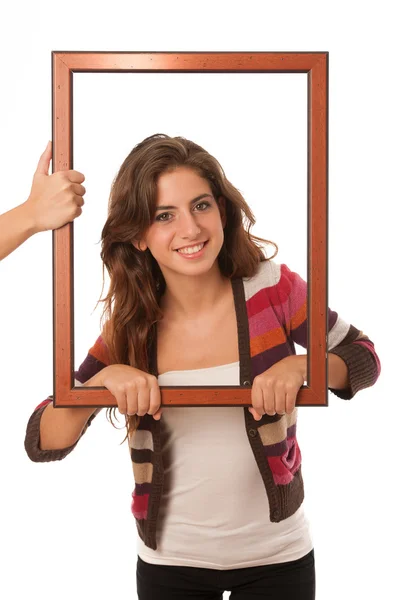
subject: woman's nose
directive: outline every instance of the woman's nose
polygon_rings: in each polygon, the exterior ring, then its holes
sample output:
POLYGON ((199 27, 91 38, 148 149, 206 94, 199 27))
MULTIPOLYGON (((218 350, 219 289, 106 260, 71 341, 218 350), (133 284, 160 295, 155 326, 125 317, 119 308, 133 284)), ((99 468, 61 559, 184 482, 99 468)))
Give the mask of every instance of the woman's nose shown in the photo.
POLYGON ((179 225, 178 227, 180 237, 192 237, 198 235, 201 231, 201 229, 197 223, 195 215, 187 214, 189 215, 181 215, 179 219, 179 225))

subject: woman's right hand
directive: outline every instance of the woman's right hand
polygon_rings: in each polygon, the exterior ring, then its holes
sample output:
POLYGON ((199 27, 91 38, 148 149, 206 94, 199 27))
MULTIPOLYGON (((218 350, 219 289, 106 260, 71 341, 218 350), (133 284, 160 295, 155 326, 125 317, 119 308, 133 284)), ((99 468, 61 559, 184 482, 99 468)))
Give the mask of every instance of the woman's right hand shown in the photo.
POLYGON ((109 390, 117 400, 118 408, 121 414, 144 416, 147 413, 152 415, 157 420, 160 420, 162 411, 160 390, 157 378, 153 375, 128 365, 118 364, 114 364, 106 367, 101 371, 101 384, 109 390))
POLYGON ((83 196, 86 192, 85 186, 81 185, 85 178, 83 174, 75 170, 57 171, 49 175, 50 160, 52 159, 52 143, 50 140, 39 160, 28 199, 23 205, 33 224, 34 233, 57 229, 81 215, 84 202, 83 196))

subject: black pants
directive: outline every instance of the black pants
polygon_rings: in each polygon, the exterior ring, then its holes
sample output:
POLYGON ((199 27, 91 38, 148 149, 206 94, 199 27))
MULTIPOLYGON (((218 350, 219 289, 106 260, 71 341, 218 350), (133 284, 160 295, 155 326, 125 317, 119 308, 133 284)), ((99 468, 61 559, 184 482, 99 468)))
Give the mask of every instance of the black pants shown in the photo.
POLYGON ((138 600, 187 600, 191 599, 202 600, 223 600, 223 591, 231 591, 230 600, 315 600, 315 577, 314 548, 308 554, 298 560, 269 565, 227 570, 222 570, 182 566, 158 565, 145 562, 138 556, 136 576, 138 600))

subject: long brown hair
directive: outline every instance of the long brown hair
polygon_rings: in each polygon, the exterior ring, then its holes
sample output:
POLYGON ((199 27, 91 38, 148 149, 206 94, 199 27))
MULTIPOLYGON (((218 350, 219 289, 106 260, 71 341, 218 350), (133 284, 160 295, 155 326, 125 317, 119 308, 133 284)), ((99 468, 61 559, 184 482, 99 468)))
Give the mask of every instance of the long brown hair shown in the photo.
MULTIPOLYGON (((152 223, 156 212, 158 177, 180 166, 189 168, 208 181, 215 199, 224 196, 226 205, 226 224, 224 228, 224 242, 217 259, 221 273, 226 277, 250 277, 254 275, 261 261, 270 260, 276 256, 278 248, 275 243, 250 234, 249 230, 255 223, 254 215, 239 190, 230 183, 218 161, 199 145, 183 137, 173 137, 163 134, 155 134, 146 138, 135 146, 123 162, 112 184, 108 205, 108 216, 101 234, 103 270, 103 289, 104 285, 104 267, 106 267, 110 278, 110 285, 107 297, 98 300, 105 303, 102 315, 102 337, 108 349, 110 364, 126 364, 149 373, 148 354, 148 344, 153 325, 163 317, 159 301, 165 290, 166 282, 157 262, 148 249, 144 251, 137 250, 131 242, 139 240, 152 223), (268 259, 263 253, 263 249, 255 240, 275 245, 275 254, 268 259), (243 214, 247 220, 247 230, 243 223, 243 214)), ((141 417, 137 415, 125 415, 127 434, 123 441, 137 429, 141 417)), ((110 417, 117 407, 108 407, 110 417)))

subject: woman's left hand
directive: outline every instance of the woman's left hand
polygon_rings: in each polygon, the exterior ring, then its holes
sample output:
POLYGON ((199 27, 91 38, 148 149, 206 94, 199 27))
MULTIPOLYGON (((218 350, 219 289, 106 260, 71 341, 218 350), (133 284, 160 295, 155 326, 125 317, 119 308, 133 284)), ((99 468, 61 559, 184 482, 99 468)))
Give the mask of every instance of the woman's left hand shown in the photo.
POLYGON ((307 355, 291 355, 279 361, 265 371, 254 378, 251 393, 252 407, 248 407, 255 420, 260 420, 265 412, 269 415, 292 413, 294 409, 298 392, 306 379, 305 373, 307 368, 307 355))

